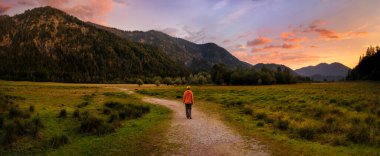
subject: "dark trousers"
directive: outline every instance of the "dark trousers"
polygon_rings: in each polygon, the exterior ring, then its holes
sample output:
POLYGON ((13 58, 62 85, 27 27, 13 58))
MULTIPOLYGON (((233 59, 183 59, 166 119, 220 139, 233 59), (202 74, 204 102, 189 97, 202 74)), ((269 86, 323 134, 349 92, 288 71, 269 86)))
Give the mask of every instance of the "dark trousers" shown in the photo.
POLYGON ((191 112, 192 104, 185 104, 186 112, 186 116, 188 119, 191 118, 191 112))

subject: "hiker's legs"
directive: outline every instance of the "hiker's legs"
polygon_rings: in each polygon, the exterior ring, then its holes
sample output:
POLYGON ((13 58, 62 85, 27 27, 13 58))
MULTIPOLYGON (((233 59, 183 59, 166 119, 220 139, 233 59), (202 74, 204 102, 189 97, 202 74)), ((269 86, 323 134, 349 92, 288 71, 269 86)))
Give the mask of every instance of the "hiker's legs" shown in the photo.
POLYGON ((186 116, 188 119, 191 118, 191 106, 193 105, 189 104, 185 104, 186 112, 186 116))
POLYGON ((186 117, 189 119, 190 115, 189 114, 189 104, 185 104, 186 117))
POLYGON ((189 118, 192 119, 191 114, 192 104, 189 104, 189 118))

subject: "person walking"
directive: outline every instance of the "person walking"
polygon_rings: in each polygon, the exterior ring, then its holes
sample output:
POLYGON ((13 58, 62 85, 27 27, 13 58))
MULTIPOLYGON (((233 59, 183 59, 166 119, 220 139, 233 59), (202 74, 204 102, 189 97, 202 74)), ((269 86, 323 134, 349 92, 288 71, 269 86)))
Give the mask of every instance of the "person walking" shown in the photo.
POLYGON ((194 98, 193 93, 190 89, 190 86, 187 86, 183 96, 183 102, 185 105, 186 115, 187 119, 192 119, 191 114, 192 105, 194 102, 194 98))

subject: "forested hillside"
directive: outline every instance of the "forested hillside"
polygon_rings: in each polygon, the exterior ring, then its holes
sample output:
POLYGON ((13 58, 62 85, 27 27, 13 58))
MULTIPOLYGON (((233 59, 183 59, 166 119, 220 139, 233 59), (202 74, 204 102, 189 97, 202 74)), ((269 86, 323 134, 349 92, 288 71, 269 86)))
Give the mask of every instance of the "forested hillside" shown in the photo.
POLYGON ((348 77, 349 79, 354 80, 373 80, 380 81, 380 47, 378 46, 374 47, 370 46, 371 47, 368 47, 365 55, 361 56, 358 64, 350 73, 350 75, 348 77))
POLYGON ((160 48, 153 46, 125 40, 107 31, 95 27, 61 11, 50 7, 43 7, 25 11, 23 14, 16 15, 12 17, 6 15, 0 16, 0 79, 15 80, 49 81, 70 82, 97 82, 101 83, 110 82, 127 82, 136 77, 145 76, 179 76, 188 74, 186 69, 172 61, 160 48))

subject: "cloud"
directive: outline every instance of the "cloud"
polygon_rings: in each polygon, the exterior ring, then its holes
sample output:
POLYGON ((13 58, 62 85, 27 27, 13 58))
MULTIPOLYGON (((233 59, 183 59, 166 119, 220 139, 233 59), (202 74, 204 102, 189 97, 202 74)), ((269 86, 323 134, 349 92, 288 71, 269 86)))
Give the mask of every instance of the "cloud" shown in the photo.
POLYGON ((10 9, 11 9, 11 6, 8 4, 6 4, 2 2, 0 2, 0 15, 5 13, 6 12, 10 9))
POLYGON ((308 53, 292 52, 279 52, 275 51, 273 52, 265 53, 253 55, 248 62, 253 63, 275 63, 280 64, 297 66, 299 65, 310 64, 310 62, 316 62, 323 58, 319 56, 307 54, 308 53))
POLYGON ((189 26, 184 26, 182 29, 183 32, 185 33, 183 38, 190 41, 197 43, 203 43, 206 38, 206 28, 203 28, 199 30, 195 30, 195 29, 189 26))
POLYGON ((302 42, 306 41, 307 38, 305 37, 293 37, 295 36, 295 32, 283 32, 282 31, 281 36, 284 41, 291 42, 302 42))
POLYGON ((272 42, 273 41, 269 38, 263 37, 258 37, 255 39, 247 42, 247 46, 253 47, 255 46, 267 44, 272 42))
POLYGON ((338 40, 349 39, 357 37, 363 37, 369 34, 365 31, 356 31, 342 32, 340 33, 336 31, 322 27, 324 26, 328 23, 322 20, 315 20, 305 29, 302 31, 305 33, 313 32, 318 33, 321 39, 332 40, 338 40))
POLYGON ((16 1, 12 1, 12 6, 37 7, 46 6, 50 6, 64 11, 72 15, 77 17, 82 20, 87 21, 89 21, 100 24, 107 25, 106 18, 106 17, 113 9, 114 3, 120 3, 120 1, 106 0, 83 0, 79 1, 71 0, 14 0, 16 1))
POLYGON ((228 4, 229 0, 221 0, 217 2, 212 8, 214 10, 218 10, 223 8, 228 4))

